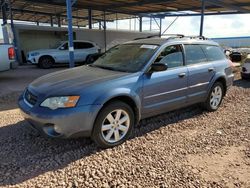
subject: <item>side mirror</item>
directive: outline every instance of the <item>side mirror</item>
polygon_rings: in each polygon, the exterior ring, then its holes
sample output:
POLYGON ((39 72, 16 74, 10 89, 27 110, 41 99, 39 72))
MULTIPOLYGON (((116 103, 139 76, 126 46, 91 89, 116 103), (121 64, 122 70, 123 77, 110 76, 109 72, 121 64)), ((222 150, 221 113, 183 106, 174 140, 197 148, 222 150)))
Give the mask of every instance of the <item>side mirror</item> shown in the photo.
POLYGON ((151 71, 151 73, 154 72, 159 72, 164 71, 168 69, 168 66, 165 64, 159 63, 155 63, 151 65, 150 73, 151 71))
POLYGON ((58 49, 60 50, 65 50, 65 47, 63 46, 58 49))

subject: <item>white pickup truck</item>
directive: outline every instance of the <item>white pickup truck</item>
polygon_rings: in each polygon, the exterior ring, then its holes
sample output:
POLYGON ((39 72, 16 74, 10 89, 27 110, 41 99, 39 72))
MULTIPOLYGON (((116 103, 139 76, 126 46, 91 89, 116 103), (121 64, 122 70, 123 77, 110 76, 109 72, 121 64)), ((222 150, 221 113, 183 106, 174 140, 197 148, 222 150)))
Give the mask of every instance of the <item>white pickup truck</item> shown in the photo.
MULTIPOLYGON (((27 55, 27 61, 32 64, 37 65, 42 68, 46 68, 44 69, 50 68, 55 64, 65 63, 69 63, 69 46, 67 41, 65 41, 60 44, 57 48, 53 49, 43 49, 29 52, 27 55)), ((100 47, 96 44, 92 42, 88 41, 83 41, 77 40, 79 41, 74 41, 74 54, 75 62, 78 63, 92 63, 93 55, 98 55, 101 51, 100 47)))
POLYGON ((16 64, 15 54, 15 50, 13 46, 14 45, 8 44, 0 44, 0 71, 6 71, 10 69, 11 69, 11 67, 15 64, 16 64))

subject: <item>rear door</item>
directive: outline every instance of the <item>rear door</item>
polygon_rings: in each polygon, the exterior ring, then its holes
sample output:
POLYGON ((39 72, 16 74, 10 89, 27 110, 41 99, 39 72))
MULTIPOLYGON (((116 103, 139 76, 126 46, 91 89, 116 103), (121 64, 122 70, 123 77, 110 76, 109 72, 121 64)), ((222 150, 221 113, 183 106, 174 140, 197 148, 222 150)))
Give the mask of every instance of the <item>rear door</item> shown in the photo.
POLYGON ((168 70, 162 72, 146 73, 143 78, 144 82, 143 93, 143 109, 142 111, 143 117, 147 117, 166 112, 180 107, 185 105, 187 97, 187 88, 188 72, 187 67, 184 67, 184 60, 183 49, 182 45, 174 45, 170 46, 167 46, 162 52, 157 59, 155 63, 164 63, 168 65, 168 70))
POLYGON ((98 52, 96 48, 92 43, 88 42, 77 42, 73 43, 75 44, 75 58, 77 62, 83 62, 87 60, 85 59, 89 56, 88 55, 97 53, 98 52))
POLYGON ((215 74, 215 68, 213 62, 208 60, 201 46, 202 45, 190 44, 186 44, 185 47, 186 64, 188 69, 189 74, 188 81, 188 103, 195 103, 204 101, 205 98, 209 88, 209 84, 215 74))

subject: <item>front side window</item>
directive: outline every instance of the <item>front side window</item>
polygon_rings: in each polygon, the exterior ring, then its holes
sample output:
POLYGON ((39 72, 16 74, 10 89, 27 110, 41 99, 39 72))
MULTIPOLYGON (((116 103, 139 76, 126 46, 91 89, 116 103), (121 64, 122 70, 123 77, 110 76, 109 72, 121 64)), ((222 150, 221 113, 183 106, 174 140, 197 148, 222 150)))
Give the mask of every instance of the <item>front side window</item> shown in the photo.
POLYGON ((189 65, 197 64, 206 62, 207 60, 207 59, 201 47, 199 46, 201 45, 185 45, 186 59, 186 64, 189 65))
POLYGON ((169 67, 167 68, 174 68, 178 67, 183 66, 183 53, 182 46, 180 45, 172 45, 167 47, 163 50, 158 58, 157 57, 156 63, 160 63, 165 64, 169 67))
POLYGON ((222 50, 219 46, 203 45, 201 45, 201 46, 207 57, 208 61, 215 61, 222 60, 226 59, 226 57, 222 50))
POLYGON ((93 65, 94 66, 102 68, 107 69, 126 72, 137 72, 141 70, 147 63, 153 55, 158 48, 158 46, 157 45, 137 44, 125 44, 123 45, 119 45, 112 48, 104 54, 104 55, 97 59, 93 65))

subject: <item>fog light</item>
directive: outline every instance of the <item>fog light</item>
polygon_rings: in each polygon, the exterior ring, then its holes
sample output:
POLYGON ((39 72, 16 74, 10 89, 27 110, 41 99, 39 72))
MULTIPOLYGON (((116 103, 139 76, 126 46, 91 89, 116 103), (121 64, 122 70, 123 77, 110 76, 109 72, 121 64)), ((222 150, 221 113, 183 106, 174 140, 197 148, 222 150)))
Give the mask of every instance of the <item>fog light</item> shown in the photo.
POLYGON ((43 129, 45 133, 49 136, 53 137, 57 137, 61 136, 61 134, 55 130, 55 125, 53 124, 46 124, 44 128, 43 129))
POLYGON ((55 125, 54 128, 54 130, 58 133, 62 133, 61 127, 55 125))

